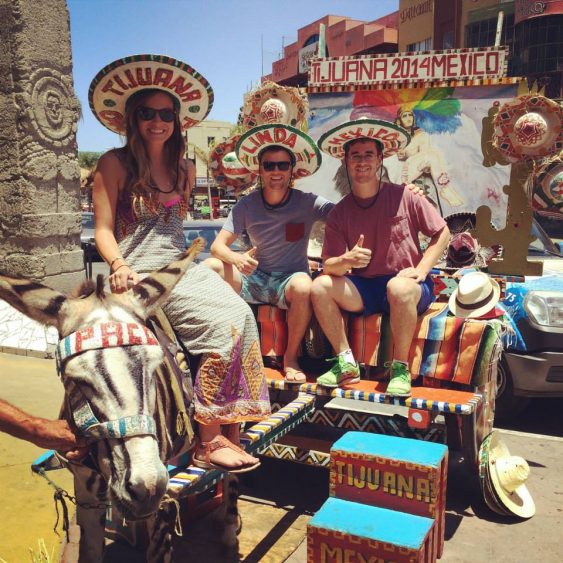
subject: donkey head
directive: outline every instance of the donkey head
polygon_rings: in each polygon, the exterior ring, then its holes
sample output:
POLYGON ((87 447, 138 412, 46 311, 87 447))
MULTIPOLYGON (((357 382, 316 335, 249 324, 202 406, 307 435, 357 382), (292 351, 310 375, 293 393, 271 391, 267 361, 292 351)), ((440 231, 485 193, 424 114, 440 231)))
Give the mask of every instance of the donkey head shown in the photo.
POLYGON ((155 337, 146 328, 145 323, 152 310, 164 302, 201 247, 198 240, 182 259, 152 273, 123 294, 105 294, 103 287, 103 277, 99 276, 96 284, 89 282, 81 287, 77 296, 69 297, 37 283, 0 276, 0 297, 27 316, 44 324, 57 327, 61 340, 58 347, 58 363, 65 390, 65 410, 70 422, 90 441, 91 454, 99 470, 108 483, 111 499, 127 519, 144 518, 155 512, 167 487, 168 473, 160 458, 153 417, 156 406, 156 387, 152 376, 162 359, 162 351, 155 337))

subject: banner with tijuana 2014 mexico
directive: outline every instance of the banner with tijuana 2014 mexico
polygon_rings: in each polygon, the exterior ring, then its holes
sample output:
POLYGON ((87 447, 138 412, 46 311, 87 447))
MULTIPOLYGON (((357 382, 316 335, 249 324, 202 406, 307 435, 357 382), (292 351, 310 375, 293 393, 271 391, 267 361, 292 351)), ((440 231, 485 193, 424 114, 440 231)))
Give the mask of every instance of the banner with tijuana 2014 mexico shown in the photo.
POLYGON ((209 83, 199 72, 189 65, 177 59, 162 55, 143 54, 125 57, 112 62, 99 71, 92 81, 89 90, 89 104, 95 116, 105 127, 119 134, 125 133, 125 107, 128 99, 135 93, 148 88, 153 88, 167 92, 178 102, 181 127, 184 130, 202 121, 208 114, 213 104, 213 91, 209 83))
POLYGON ((325 86, 339 86, 384 85, 418 83, 422 82, 456 80, 468 80, 500 78, 506 75, 507 65, 507 47, 485 47, 411 53, 397 53, 312 59, 309 63, 308 92, 320 90, 325 86))

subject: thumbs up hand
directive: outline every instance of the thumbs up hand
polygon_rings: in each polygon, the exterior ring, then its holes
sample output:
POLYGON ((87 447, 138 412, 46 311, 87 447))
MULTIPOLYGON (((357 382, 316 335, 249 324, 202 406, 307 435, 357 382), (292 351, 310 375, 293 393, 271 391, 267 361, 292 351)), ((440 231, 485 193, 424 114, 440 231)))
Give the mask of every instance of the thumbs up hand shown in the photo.
POLYGON ((361 234, 355 246, 350 250, 344 254, 344 258, 348 265, 352 268, 363 268, 367 266, 371 261, 372 253, 371 249, 363 247, 364 241, 364 236, 365 235, 361 234))
POLYGON ((257 247, 253 247, 243 254, 237 256, 237 259, 234 264, 237 269, 242 273, 246 275, 249 275, 253 273, 258 265, 258 262, 255 258, 257 247))

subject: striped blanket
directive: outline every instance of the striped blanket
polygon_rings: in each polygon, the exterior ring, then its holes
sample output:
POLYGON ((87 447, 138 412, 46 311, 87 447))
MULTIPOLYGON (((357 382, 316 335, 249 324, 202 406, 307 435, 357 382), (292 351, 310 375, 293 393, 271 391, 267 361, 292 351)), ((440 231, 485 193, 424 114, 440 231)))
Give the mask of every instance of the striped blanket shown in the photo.
MULTIPOLYGON (((463 319, 448 315, 447 305, 443 303, 435 303, 419 318, 409 356, 409 364, 413 376, 421 376, 475 386, 483 385, 491 376, 496 367, 502 348, 500 337, 504 325, 502 319, 483 320, 463 319)), ((355 356, 359 362, 369 366, 380 366, 393 358, 393 350, 389 317, 377 314, 367 317, 354 317, 350 319, 349 332, 350 343, 355 356)))

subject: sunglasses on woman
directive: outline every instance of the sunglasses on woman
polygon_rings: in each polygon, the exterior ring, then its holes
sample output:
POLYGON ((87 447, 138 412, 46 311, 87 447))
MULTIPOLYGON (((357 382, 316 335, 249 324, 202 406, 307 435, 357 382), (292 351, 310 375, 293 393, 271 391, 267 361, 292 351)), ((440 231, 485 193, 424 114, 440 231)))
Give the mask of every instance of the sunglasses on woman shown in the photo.
POLYGON ((276 168, 281 171, 288 171, 291 165, 291 163, 287 161, 263 161, 262 164, 264 171, 270 172, 275 170, 276 168))
POLYGON ((161 120, 165 122, 170 122, 174 121, 176 115, 174 110, 168 108, 158 109, 147 107, 141 107, 137 109, 137 114, 140 119, 144 121, 149 121, 154 119, 157 113, 161 120))

